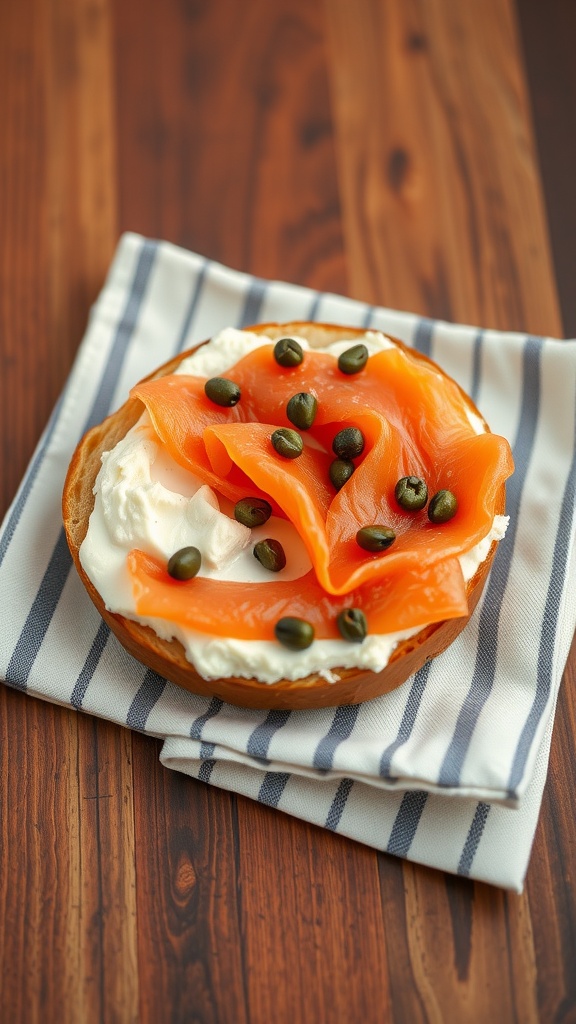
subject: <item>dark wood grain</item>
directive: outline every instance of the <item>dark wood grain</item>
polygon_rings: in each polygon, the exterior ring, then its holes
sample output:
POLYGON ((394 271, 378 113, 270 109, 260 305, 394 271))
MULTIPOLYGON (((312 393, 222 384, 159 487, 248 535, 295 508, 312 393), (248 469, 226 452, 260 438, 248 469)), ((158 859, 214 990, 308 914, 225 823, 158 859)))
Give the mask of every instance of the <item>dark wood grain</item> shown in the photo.
POLYGON ((0 688, 0 742, 2 749, 2 772, 0 780, 0 902, 2 926, 0 930, 0 1019, 24 1023, 49 1020, 98 1022, 104 1020, 135 1021, 138 996, 138 965, 136 952, 134 854, 130 760, 131 735, 105 723, 0 688))
POLYGON ((248 1012, 236 848, 234 803, 228 793, 215 791, 162 768, 158 760, 159 745, 146 737, 135 736, 133 746, 137 784, 135 793, 139 970, 140 982, 140 1018, 144 1023, 168 1020, 236 1021, 240 1024, 251 1019, 248 1012))
POLYGON ((331 64, 344 223, 352 292, 366 299, 446 319, 506 329, 559 334, 560 323, 527 98, 512 2, 483 0, 480 13, 475 5, 428 0, 413 3, 333 0, 327 7, 333 57, 331 64))
POLYGON ((29 457, 59 393, 85 327, 89 307, 99 290, 117 239, 115 192, 113 173, 115 137, 112 104, 108 8, 105 0, 24 0, 17 4, 0 4, 0 36, 3 52, 0 73, 2 100, 0 107, 0 192, 2 235, 0 251, 0 321, 2 382, 6 399, 1 405, 2 482, 2 513, 12 498, 29 457))
POLYGON ((280 0, 272 5, 263 0, 244 5, 235 0, 222 0, 216 5, 188 0, 167 5, 159 34, 153 0, 116 6, 120 227, 168 239, 238 268, 338 292, 347 289, 329 94, 323 5, 302 0, 280 0))
POLYGON ((565 337, 576 338, 576 211, 574 199, 574 169, 576 165, 576 77, 574 73, 574 41, 576 37, 576 5, 570 0, 553 0, 546 4, 545 13, 539 0, 519 0, 517 7, 518 19, 523 45, 527 81, 532 100, 531 107, 547 213, 557 285, 565 337))
POLYGON ((386 945, 391 939, 385 932, 374 852, 343 838, 295 821, 288 834, 277 813, 243 798, 238 800, 238 827, 243 926, 246 961, 259 969, 248 974, 247 982, 251 1021, 275 1020, 282 1024, 297 1021, 363 1020, 373 1022, 388 1020, 391 1012, 386 964, 386 945))
MULTIPOLYGON (((403 1010, 399 1013, 398 1020, 452 1021, 472 1022, 492 1020, 534 1022, 539 1021, 530 914, 527 902, 491 887, 405 864, 404 868, 405 928, 410 967, 403 966, 399 954, 394 965, 394 976, 405 975, 408 990, 402 993, 403 1010), (490 978, 498 979, 493 986, 486 983, 490 978)), ((383 889, 390 892, 389 880, 383 875, 383 889)))
MULTIPOLYGON (((566 332, 574 333, 573 113, 576 77, 571 54, 575 7, 560 0, 542 6, 527 0, 483 0, 481 6, 438 0, 344 2, 168 0, 161 10, 150 0, 25 0, 0 6, 0 401, 3 512, 11 498, 72 361, 92 302, 101 284, 120 229, 172 240, 232 266, 431 315, 550 334, 562 332, 558 293, 566 332)), ((559 703, 548 781, 525 892, 521 897, 394 859, 160 767, 158 742, 0 687, 0 1019, 8 1021, 301 1022, 570 1022, 576 1013, 575 815, 576 654, 574 650, 559 703)))

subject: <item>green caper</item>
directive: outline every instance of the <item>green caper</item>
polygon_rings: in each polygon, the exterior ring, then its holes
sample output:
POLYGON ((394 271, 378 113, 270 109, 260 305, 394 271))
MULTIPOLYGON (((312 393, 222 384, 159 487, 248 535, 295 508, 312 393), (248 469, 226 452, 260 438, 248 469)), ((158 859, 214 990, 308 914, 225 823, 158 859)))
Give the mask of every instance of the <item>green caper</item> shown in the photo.
POLYGON ((366 636, 368 630, 366 617, 360 609, 354 608, 349 608, 341 611, 337 617, 337 626, 342 637, 349 642, 361 643, 366 636))
POLYGON ((339 356, 338 363, 338 367, 340 371, 348 375, 355 374, 363 370, 367 363, 369 354, 366 346, 360 343, 348 349, 339 356))
POLYGON ((303 450, 304 445, 302 437, 295 431, 288 428, 278 428, 271 436, 272 444, 277 453, 285 458, 294 459, 301 455, 303 450))
POLYGON ((428 509, 428 517, 430 521, 436 524, 445 523, 454 517, 457 511, 458 505, 455 495, 450 490, 440 490, 431 499, 428 509))
POLYGON ((338 432, 335 436, 332 445, 333 452, 338 458, 345 459, 352 459, 362 454, 364 449, 365 441, 363 434, 357 427, 347 427, 338 432))
POLYGON ((340 490, 352 475, 355 469, 354 463, 348 459, 336 459, 331 464, 329 468, 329 476, 332 483, 336 490, 340 490))
POLYGON ((234 509, 234 515, 236 520, 247 527, 252 528, 261 526, 267 522, 272 513, 272 507, 266 500, 255 497, 246 497, 237 502, 234 509))
POLYGON ((268 538, 257 543, 254 547, 253 552, 255 557, 265 569, 274 572, 279 572, 286 566, 286 556, 283 548, 280 542, 272 538, 268 538))
POLYGON ((301 364, 303 360, 303 350, 299 342, 292 338, 282 338, 274 345, 274 358, 279 365, 285 368, 291 368, 301 364))
POLYGON ((360 529, 356 535, 356 541, 359 546, 367 551, 375 553, 381 552, 389 548, 394 541, 396 536, 395 531, 383 525, 372 525, 360 529))
POLYGON ((301 429, 308 429, 313 425, 317 410, 317 400, 313 394, 302 392, 291 397, 287 404, 286 413, 288 419, 296 426, 301 429))
POLYGON ((167 570, 170 576, 175 579, 181 581, 188 580, 196 576, 201 566, 201 553, 198 548, 191 546, 187 546, 174 553, 168 561, 167 570))
POLYGON ((241 393, 239 386, 234 382, 226 378, 220 377, 215 377, 206 381, 204 388, 206 396, 217 405, 227 407, 232 407, 236 405, 240 399, 241 393))
POLYGON ((277 639, 283 646, 296 651, 305 649, 311 646, 314 639, 314 628, 308 621, 295 617, 286 617, 279 619, 275 626, 275 634, 277 639))
POLYGON ((418 511, 425 507, 428 497, 428 492, 426 484, 423 479, 413 476, 408 476, 400 479, 396 485, 395 490, 395 497, 398 504, 406 511, 418 511))

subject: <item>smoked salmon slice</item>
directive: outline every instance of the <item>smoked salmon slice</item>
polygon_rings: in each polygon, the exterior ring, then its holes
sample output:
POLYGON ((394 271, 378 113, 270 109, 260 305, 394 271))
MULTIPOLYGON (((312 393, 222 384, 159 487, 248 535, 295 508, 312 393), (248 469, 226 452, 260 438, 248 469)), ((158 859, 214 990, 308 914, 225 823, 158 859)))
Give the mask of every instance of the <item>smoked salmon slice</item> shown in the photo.
MULTIPOLYGON (((456 559, 490 532, 497 494, 514 467, 507 440, 491 433, 477 434, 469 419, 460 389, 430 364, 396 345, 370 357, 365 371, 348 378, 339 371, 334 356, 306 351, 302 365, 285 370, 275 362, 272 345, 262 346, 239 361, 227 374, 241 388, 241 400, 232 409, 223 409, 205 398, 204 379, 180 375, 161 377, 138 385, 131 393, 145 404, 158 436, 175 460, 232 501, 248 495, 264 497, 294 524, 306 546, 321 590, 336 597, 392 576, 426 571, 456 559), (403 511, 395 502, 394 489, 398 479, 409 474, 425 478, 430 496, 448 487, 458 498, 458 511, 451 521, 437 526, 429 521, 425 510, 416 514, 403 511), (278 426, 291 426, 286 414, 287 401, 297 392, 309 392, 317 398, 318 408, 314 424, 303 436, 312 440, 298 459, 284 460, 274 449, 270 437, 278 426), (332 439, 340 429, 356 425, 365 437, 365 449, 350 480, 336 493, 329 482, 332 439), (383 554, 372 555, 359 548, 354 537, 361 527, 378 524, 390 527, 397 533, 393 546, 383 554)), ((396 630, 398 618, 389 617, 387 632, 396 630)), ((264 585, 276 591, 278 583, 264 585)))
POLYGON ((142 617, 162 618, 195 631, 237 639, 274 640, 274 624, 282 617, 288 615, 302 618, 313 624, 318 639, 340 638, 335 619, 341 610, 352 607, 361 609, 366 616, 369 630, 373 634, 412 629, 433 621, 459 617, 467 613, 466 589, 458 561, 452 559, 420 571, 414 569, 404 573, 391 573, 381 580, 353 591, 341 598, 325 593, 312 570, 300 579, 251 584, 228 582, 198 576, 186 582, 175 582, 158 560, 138 549, 128 554, 128 569, 133 581, 137 615, 142 617))
POLYGON ((246 419, 247 413, 246 405, 227 408, 219 407, 206 398, 204 391, 205 380, 194 377, 172 375, 139 384, 131 391, 131 395, 140 398, 146 406, 157 436, 174 460, 234 503, 249 492, 251 496, 265 497, 253 491, 254 485, 238 468, 230 466, 226 475, 219 476, 214 470, 208 458, 203 436, 204 429, 214 424, 239 423, 246 419))

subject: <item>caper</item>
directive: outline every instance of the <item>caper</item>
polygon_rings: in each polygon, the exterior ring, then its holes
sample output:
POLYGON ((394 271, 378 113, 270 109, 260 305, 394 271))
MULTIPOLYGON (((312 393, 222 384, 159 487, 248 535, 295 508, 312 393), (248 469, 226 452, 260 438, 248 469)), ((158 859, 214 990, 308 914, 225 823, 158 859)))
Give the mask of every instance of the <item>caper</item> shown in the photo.
POLYGON ((219 406, 230 407, 235 406, 241 398, 241 392, 239 386, 234 382, 226 378, 220 377, 215 377, 206 381, 204 388, 206 396, 213 402, 219 406))
POLYGON ((268 538, 257 543, 254 547, 253 552, 255 557, 262 565, 266 569, 273 572, 279 572, 286 566, 286 556, 283 548, 280 542, 272 538, 268 538))
POLYGON ((348 349, 341 354, 338 360, 338 367, 340 371, 348 375, 355 374, 363 370, 367 362, 369 353, 365 345, 360 343, 348 349))
POLYGON ((288 428, 278 428, 271 436, 272 444, 277 453, 286 458, 290 459, 294 459, 301 455, 303 450, 304 445, 302 437, 295 431, 288 428))
POLYGON ((334 453, 338 458, 345 459, 352 459, 362 454, 364 449, 365 441, 363 434, 357 427, 347 427, 338 432, 333 439, 332 448, 334 453))
POLYGON ((361 643, 366 636, 368 630, 366 617, 360 609, 354 608, 349 608, 341 611, 337 617, 337 626, 343 638, 350 642, 361 643))
POLYGON ((457 511, 458 506, 456 497, 450 490, 440 490, 431 499, 428 509, 428 517, 430 521, 436 524, 445 523, 454 517, 457 511))
POLYGON ((314 639, 314 628, 308 621, 295 617, 286 617, 279 619, 275 626, 275 634, 278 641, 284 646, 292 650, 303 650, 311 646, 314 639))
POLYGON ((359 546, 367 551, 377 553, 385 550, 391 546, 395 539, 396 535, 393 529, 379 525, 372 525, 360 529, 356 535, 356 541, 359 546))
POLYGON ((261 526, 267 522, 272 513, 272 507, 266 500, 255 497, 246 497, 237 502, 234 509, 234 515, 236 520, 247 527, 252 528, 261 526))
POLYGON ((287 418, 296 426, 302 429, 308 429, 313 425, 317 410, 317 400, 314 395, 304 392, 293 395, 287 404, 286 411, 287 418))
POLYGON ((352 475, 355 469, 354 463, 348 459, 336 459, 331 464, 329 468, 329 476, 332 483, 336 490, 340 490, 352 475))
POLYGON ((286 368, 292 368, 302 363, 303 359, 303 350, 299 342, 292 338, 282 338, 274 345, 274 358, 279 365, 286 368))
POLYGON ((182 581, 188 580, 196 576, 201 566, 201 554, 198 548, 194 546, 187 546, 174 553, 168 561, 167 570, 170 576, 177 580, 182 581))
POLYGON ((407 511, 417 511, 422 509, 426 504, 428 497, 428 492, 426 484, 423 479, 413 476, 408 476, 400 479, 396 485, 395 490, 395 497, 400 507, 407 511))

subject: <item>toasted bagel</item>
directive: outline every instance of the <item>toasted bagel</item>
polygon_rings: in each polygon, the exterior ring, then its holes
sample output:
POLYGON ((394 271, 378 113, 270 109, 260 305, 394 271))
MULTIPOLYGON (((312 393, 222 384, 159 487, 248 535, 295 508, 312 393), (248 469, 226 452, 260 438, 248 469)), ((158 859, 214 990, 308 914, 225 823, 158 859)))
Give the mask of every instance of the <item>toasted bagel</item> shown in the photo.
MULTIPOLYGON (((426 662, 440 654, 454 641, 466 624, 480 597, 498 544, 493 542, 487 556, 467 584, 468 616, 430 624, 396 646, 386 667, 379 674, 365 669, 334 668, 333 675, 338 681, 330 682, 320 673, 293 681, 284 679, 274 683, 263 683, 255 678, 232 677, 206 681, 186 658, 184 649, 178 640, 164 641, 149 627, 110 611, 83 568, 79 555, 94 505, 94 486, 101 464, 102 453, 111 450, 140 418, 144 408, 140 400, 132 397, 117 411, 85 435, 76 449, 67 474, 63 496, 63 521, 70 550, 82 582, 100 614, 128 652, 141 662, 165 678, 194 693, 219 698, 229 703, 245 707, 295 710, 357 703, 377 697, 399 686, 426 662)), ((264 324, 248 328, 252 332, 266 334, 274 340, 288 335, 306 338, 311 347, 322 347, 343 337, 351 338, 365 334, 364 330, 298 322, 284 324, 264 324)), ((173 372, 181 361, 192 353, 192 349, 165 364, 147 379, 153 379, 173 372)), ((502 484, 495 503, 494 515, 505 512, 505 488, 502 484)), ((467 395, 461 391, 462 402, 479 420, 484 421, 467 395)), ((410 356, 430 365, 431 360, 410 349, 410 356)))

